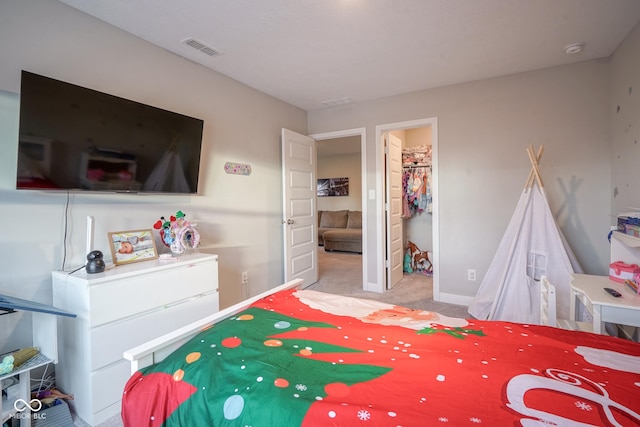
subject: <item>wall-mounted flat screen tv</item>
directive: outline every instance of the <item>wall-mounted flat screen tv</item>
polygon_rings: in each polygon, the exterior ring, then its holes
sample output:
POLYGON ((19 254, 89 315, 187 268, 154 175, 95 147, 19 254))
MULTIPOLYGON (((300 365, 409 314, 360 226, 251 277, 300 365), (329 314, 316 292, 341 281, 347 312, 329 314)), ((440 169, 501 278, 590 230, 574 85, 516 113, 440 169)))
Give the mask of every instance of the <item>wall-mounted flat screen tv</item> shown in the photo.
POLYGON ((25 71, 21 78, 18 160, 16 189, 61 190, 75 190, 138 193, 197 194, 203 127, 203 120, 195 118, 25 71))

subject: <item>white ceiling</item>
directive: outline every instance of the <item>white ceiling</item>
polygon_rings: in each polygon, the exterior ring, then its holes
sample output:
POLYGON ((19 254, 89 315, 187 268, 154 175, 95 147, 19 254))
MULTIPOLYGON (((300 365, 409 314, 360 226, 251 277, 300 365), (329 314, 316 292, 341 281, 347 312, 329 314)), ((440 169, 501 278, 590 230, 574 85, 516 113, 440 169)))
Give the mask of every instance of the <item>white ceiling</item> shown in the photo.
POLYGON ((355 103, 408 92, 610 56, 640 19, 640 0, 188 0, 59 0, 67 4, 181 56, 210 68, 252 87, 308 111, 327 108, 322 102, 348 97, 355 103), (212 57, 181 42, 191 36, 222 54, 212 57), (583 52, 572 56, 564 54, 564 46, 577 42, 586 43, 583 52))

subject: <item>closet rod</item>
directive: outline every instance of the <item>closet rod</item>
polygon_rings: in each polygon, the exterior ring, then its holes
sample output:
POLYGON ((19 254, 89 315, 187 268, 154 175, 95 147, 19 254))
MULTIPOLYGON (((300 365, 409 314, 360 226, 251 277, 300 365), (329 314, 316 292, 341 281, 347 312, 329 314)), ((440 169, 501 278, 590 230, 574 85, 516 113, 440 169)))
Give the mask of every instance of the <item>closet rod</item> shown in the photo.
POLYGON ((424 168, 432 168, 432 165, 410 165, 406 166, 403 166, 404 169, 424 168))

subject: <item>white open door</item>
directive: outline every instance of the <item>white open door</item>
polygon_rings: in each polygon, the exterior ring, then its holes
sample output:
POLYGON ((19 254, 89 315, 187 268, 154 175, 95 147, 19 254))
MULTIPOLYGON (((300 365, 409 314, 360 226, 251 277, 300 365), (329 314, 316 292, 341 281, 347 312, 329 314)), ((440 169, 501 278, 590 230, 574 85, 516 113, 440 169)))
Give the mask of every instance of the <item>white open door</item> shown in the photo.
POLYGON ((316 192, 316 153, 315 140, 310 137, 296 133, 287 129, 282 129, 283 197, 284 267, 285 275, 284 280, 289 281, 296 278, 303 278, 305 286, 314 283, 318 280, 317 249, 316 192))
POLYGON ((391 288, 399 282, 403 277, 404 246, 403 239, 402 198, 403 198, 402 179, 402 141, 397 137, 389 133, 385 135, 386 145, 386 166, 387 170, 386 179, 386 223, 387 261, 388 265, 387 272, 387 289, 391 288))

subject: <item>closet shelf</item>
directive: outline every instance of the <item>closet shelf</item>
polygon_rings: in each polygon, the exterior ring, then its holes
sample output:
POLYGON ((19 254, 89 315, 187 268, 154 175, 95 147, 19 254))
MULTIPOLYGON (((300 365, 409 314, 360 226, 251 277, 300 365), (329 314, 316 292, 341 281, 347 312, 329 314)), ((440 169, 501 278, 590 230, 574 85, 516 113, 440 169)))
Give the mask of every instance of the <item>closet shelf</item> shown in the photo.
POLYGON ((429 167, 433 166, 431 164, 423 163, 417 163, 413 164, 413 163, 411 164, 403 164, 403 168, 407 168, 424 167, 429 167))

